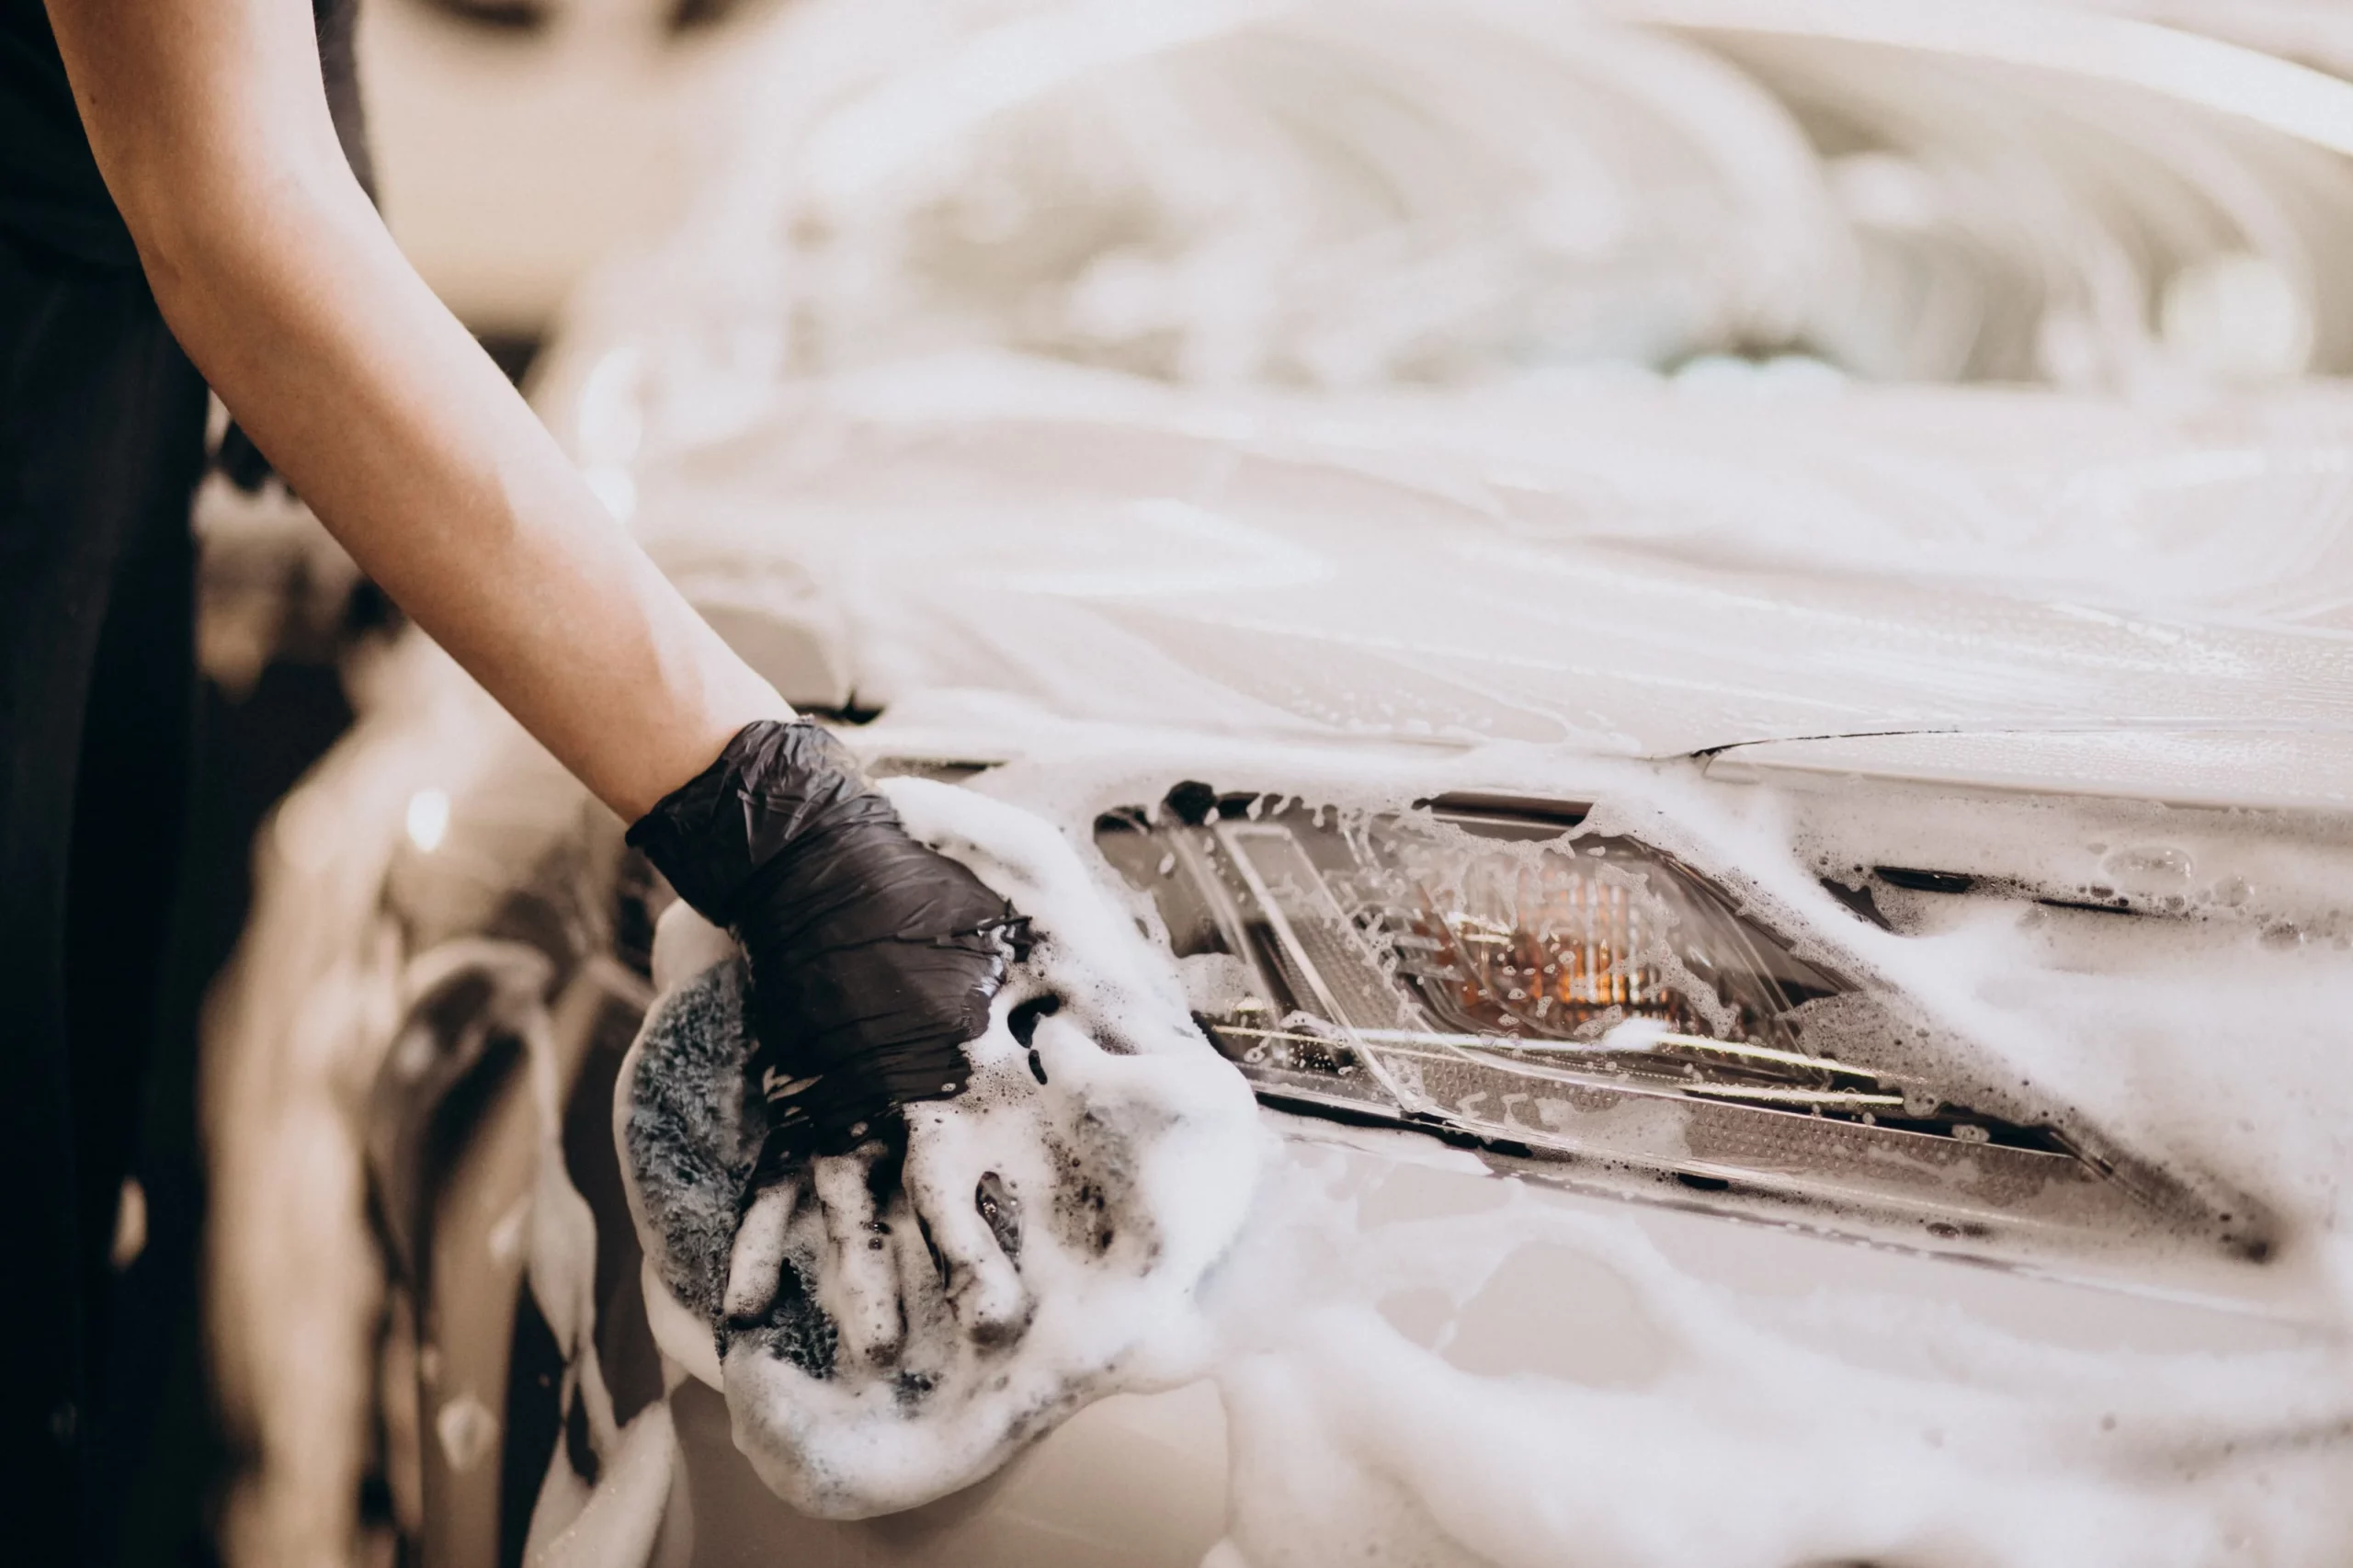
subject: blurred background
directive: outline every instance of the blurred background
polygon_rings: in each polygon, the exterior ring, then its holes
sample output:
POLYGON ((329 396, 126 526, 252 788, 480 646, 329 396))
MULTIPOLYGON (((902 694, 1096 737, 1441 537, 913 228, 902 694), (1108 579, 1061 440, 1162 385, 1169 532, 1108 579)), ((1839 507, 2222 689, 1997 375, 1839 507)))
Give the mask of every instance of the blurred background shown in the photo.
MULTIPOLYGON (((2131 406, 2182 407, 2340 376, 2353 365, 2352 10, 2336 0, 2054 0, 1967 6, 1899 0, 1300 0, 1295 4, 1051 4, 1039 0, 366 0, 358 54, 383 207, 394 234, 435 288, 528 392, 624 518, 646 456, 745 426, 797 378, 954 354, 1034 360, 1182 385, 1317 389, 1673 385, 1700 399, 1809 399, 1860 382, 2032 384, 2131 406)), ((248 913, 250 846, 269 809, 362 710, 396 615, 274 480, 216 474, 203 491, 203 761, 172 1006, 188 1040, 248 913)), ((132 1549, 158 1561, 214 1561, 225 1486, 258 1460, 225 1436, 198 1324, 205 1186, 196 1068, 159 1085, 152 1157, 125 1265, 178 1333, 156 1350, 176 1430, 132 1549)))

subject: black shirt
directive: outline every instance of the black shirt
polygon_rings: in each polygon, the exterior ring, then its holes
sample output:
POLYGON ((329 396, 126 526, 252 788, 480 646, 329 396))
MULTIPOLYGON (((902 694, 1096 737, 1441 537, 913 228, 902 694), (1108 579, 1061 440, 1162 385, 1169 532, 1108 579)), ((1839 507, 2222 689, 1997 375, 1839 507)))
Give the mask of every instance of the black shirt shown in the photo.
MULTIPOLYGON (((101 178, 89 147, 41 0, 0 0, 0 231, 86 263, 134 268, 139 262, 129 233, 101 178)), ((357 0, 312 0, 329 103, 347 154, 364 184, 373 186, 365 147, 351 52, 357 0)))

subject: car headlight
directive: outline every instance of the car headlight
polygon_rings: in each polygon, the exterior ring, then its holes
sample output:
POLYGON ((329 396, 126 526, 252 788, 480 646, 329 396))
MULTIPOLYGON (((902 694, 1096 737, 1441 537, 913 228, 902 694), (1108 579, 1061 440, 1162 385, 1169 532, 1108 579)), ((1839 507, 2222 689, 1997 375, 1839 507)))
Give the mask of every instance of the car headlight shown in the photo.
POLYGON ((2245 1203, 2224 1207, 2070 1129, 1965 1100, 1917 1068, 1923 1026, 1896 997, 1801 956, 1721 886, 1673 857, 1628 836, 1578 831, 1583 808, 1445 799, 1407 813, 1349 812, 1183 784, 1159 808, 1110 812, 1097 822, 1097 846, 1132 886, 1150 893, 1176 953, 1190 965, 1201 1027, 1272 1104, 1422 1127, 1621 1187, 1629 1180, 1838 1206, 1968 1241, 2034 1233, 2198 1232, 2245 1255, 2262 1252, 2261 1228, 2245 1203))

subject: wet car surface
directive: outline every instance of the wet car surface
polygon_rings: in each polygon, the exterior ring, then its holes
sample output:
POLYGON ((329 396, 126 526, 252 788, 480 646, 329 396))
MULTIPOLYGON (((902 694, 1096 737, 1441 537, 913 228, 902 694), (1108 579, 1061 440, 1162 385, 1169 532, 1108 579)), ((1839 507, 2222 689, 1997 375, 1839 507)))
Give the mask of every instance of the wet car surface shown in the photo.
MULTIPOLYGON (((1011 165, 993 230, 943 195, 962 165, 925 152, 817 179, 824 221, 746 230, 741 199, 580 306, 540 388, 541 407, 685 592, 788 698, 834 722, 878 775, 941 778, 1052 821, 1182 974, 1199 1028, 1256 1089, 1275 1147, 1262 1222, 1222 1286, 1238 1327, 1213 1380, 1091 1407, 986 1483, 899 1517, 844 1525, 794 1515, 735 1452, 724 1403, 657 1351, 610 1134, 615 1075, 652 998, 652 933, 669 896, 592 802, 430 649, 411 642, 372 670, 363 725, 280 811, 262 846, 265 900, 223 1018, 222 1091, 281 1076, 244 1100, 253 1165, 224 1171, 226 1257, 315 1248, 236 1304, 251 1419, 426 1562, 1267 1564, 1376 1550, 1436 1562, 1542 1560, 1544 1529, 1575 1522, 1601 1561, 1665 1562, 1713 1547, 1675 1483, 1745 1501, 1757 1561, 2018 1562, 2105 1519, 2107 1552, 2200 1551, 2225 1517, 2245 1562, 2325 1562, 2349 1528, 2326 1483, 2342 1464, 2336 1047, 2351 959, 2346 400, 2337 290, 2298 271, 2353 213, 2339 150, 2060 60, 1732 28, 1611 35, 1656 118, 1713 153, 1631 250, 1534 229, 1476 278, 1548 277, 1593 309, 1498 329, 1472 286, 1441 324, 1322 354, 1311 309, 1218 359, 1222 317, 1101 314, 1098 256, 1029 257, 1029 307, 959 293, 1054 215, 1011 165), (1708 191, 1754 218, 1717 310, 1718 256, 1662 308, 1627 257, 1724 223, 1708 191), (961 327, 912 347, 811 250, 913 229, 882 304, 961 327), (585 1317, 551 1288, 541 1229, 562 1211, 593 1231, 585 1317), (2200 150, 2167 188, 2102 158, 2154 126, 2200 150), (1788 114, 1754 158, 1802 209, 1739 184, 1735 106, 1788 114), (2069 230, 1991 194, 2045 149, 2069 230), (759 233, 781 292, 691 288, 745 265, 710 236, 759 233), (322 1392, 276 1345, 341 1345, 375 1375, 322 1392), (2255 240, 2217 227, 2211 204, 2253 187, 2292 218, 2255 240), (325 1147, 327 1178, 273 1191, 267 1152, 325 1147), (1619 306, 1649 324, 1634 346, 1578 335, 1619 306), (801 360, 738 350, 790 319, 801 360), (1829 1477, 1902 1445, 1871 1489, 1829 1477), (1872 375, 2050 384, 1874 387, 1872 375), (2269 343, 2270 358, 2215 360, 2220 340, 2269 343)), ((867 99, 960 80, 938 38, 775 140, 824 174, 867 99)), ((1056 82, 959 111, 989 156, 1057 142, 1056 82)), ((1338 50, 1330 6, 1282 29, 1211 36, 1223 70, 1338 50)), ((1244 262, 1315 277, 1336 224, 1244 262)), ((1182 57, 1183 39, 1127 40, 1110 62, 1182 57)))

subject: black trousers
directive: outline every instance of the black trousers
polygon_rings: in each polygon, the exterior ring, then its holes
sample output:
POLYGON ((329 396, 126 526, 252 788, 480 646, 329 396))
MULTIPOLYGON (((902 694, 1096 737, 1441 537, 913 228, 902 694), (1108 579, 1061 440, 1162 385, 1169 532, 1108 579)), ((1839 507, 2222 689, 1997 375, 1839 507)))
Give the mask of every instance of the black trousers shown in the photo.
POLYGON ((106 1333, 118 1195, 136 1156, 187 805, 193 722, 194 552, 188 515, 202 463, 205 387, 163 324, 142 278, 68 262, 0 234, 0 1557, 20 1564, 102 1561, 117 1494, 156 1391, 124 1386, 106 1333))

